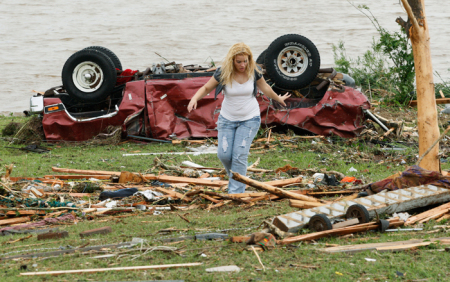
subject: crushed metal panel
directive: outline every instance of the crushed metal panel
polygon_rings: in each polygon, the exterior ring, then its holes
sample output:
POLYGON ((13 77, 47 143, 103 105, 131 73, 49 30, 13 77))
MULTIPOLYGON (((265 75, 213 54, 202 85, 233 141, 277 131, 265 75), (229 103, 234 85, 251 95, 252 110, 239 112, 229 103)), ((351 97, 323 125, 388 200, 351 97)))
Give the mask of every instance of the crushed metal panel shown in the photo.
MULTIPOLYGON (((144 81, 128 82, 124 91, 124 96, 116 112, 93 118, 85 118, 73 116, 65 110, 44 113, 43 119, 42 123, 46 140, 85 141, 97 135, 103 131, 109 126, 121 126, 128 116, 135 114, 145 107, 144 86, 144 81)), ((62 103, 59 98, 46 98, 43 102, 45 107, 62 103)))
MULTIPOLYGON (((267 99, 263 97, 259 101, 261 112, 262 123, 269 126, 278 125, 291 125, 311 132, 315 134, 327 136, 332 135, 337 135, 346 138, 356 137, 358 133, 364 129, 364 116, 363 109, 370 109, 370 104, 366 96, 356 89, 350 87, 346 87, 344 92, 330 90, 326 92, 320 101, 315 105, 307 108, 279 109, 272 107, 267 99)), ((300 103, 303 98, 288 98, 285 103, 300 103)))
POLYGON ((344 217, 348 208, 352 205, 357 204, 361 204, 368 210, 371 217, 375 217, 375 211, 379 214, 384 213, 391 214, 397 212, 407 211, 419 207, 423 207, 434 204, 446 202, 450 201, 450 190, 432 185, 423 185, 415 187, 407 188, 399 190, 384 192, 361 198, 341 201, 319 207, 298 211, 275 217, 273 223, 283 231, 290 232, 295 232, 307 225, 311 217, 316 214, 325 214, 330 220, 344 217))
POLYGON ((191 98, 195 95, 196 91, 208 81, 211 77, 194 77, 196 78, 174 79, 165 79, 147 80, 145 89, 147 100, 147 115, 149 123, 149 128, 151 132, 151 137, 161 139, 170 139, 170 135, 178 138, 199 137, 217 137, 216 124, 220 112, 220 108, 223 98, 222 94, 214 101, 214 90, 198 102, 197 109, 190 112, 187 111, 187 107, 191 98))
MULTIPOLYGON (((187 105, 198 89, 209 80, 210 76, 179 79, 153 79, 127 82, 123 94, 123 98, 115 116, 104 116, 90 121, 73 119, 67 111, 62 111, 45 114, 43 121, 44 131, 47 140, 85 141, 101 132, 109 125, 123 125, 125 131, 124 121, 130 116, 144 109, 143 117, 134 131, 139 130, 141 126, 145 125, 145 136, 158 139, 185 138, 193 137, 198 138, 217 137, 216 123, 219 115, 224 95, 219 95, 215 101, 213 91, 199 101, 197 109, 190 112, 187 111, 187 105)), ((312 105, 310 99, 298 98, 293 97, 286 100, 288 108, 281 108, 264 96, 256 97, 260 107, 262 124, 267 126, 280 125, 290 125, 320 135, 337 135, 343 137, 355 137, 363 128, 364 115, 362 110, 370 107, 367 97, 356 89, 345 87, 345 91, 326 91, 322 98, 317 97, 318 104, 312 105)), ((47 106, 61 103, 59 98, 45 98, 43 103, 47 106)))

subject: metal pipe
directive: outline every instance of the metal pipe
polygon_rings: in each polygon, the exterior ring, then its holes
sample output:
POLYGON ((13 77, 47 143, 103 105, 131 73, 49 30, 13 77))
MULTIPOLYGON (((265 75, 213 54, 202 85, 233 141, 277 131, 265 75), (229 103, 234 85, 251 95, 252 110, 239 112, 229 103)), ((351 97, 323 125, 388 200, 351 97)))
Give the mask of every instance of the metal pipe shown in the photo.
POLYGON ((365 114, 367 114, 376 122, 384 129, 382 130, 389 131, 389 129, 376 117, 368 110, 366 109, 364 110, 363 110, 365 114))
POLYGON ((153 141, 167 143, 172 143, 171 141, 165 140, 156 139, 152 138, 137 136, 131 135, 126 136, 129 137, 139 139, 150 141, 153 141))

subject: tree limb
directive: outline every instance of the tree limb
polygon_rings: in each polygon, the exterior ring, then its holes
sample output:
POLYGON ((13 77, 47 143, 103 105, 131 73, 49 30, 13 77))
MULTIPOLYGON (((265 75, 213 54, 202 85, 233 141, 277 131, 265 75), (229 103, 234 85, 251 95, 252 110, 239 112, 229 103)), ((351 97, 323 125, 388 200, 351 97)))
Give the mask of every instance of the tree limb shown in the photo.
POLYGON ((416 18, 413 13, 412 9, 407 0, 401 0, 404 7, 408 15, 409 19, 412 23, 413 26, 416 31, 416 34, 419 30, 419 25, 416 18))

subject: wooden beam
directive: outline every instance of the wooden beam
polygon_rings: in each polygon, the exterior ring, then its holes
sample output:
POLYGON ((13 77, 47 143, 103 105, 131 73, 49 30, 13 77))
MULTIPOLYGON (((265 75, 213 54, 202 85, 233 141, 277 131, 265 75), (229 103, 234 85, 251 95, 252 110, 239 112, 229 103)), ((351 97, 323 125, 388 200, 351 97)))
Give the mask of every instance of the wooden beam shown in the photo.
POLYGON ((20 273, 21 276, 32 276, 53 275, 69 274, 90 273, 107 272, 111 271, 134 270, 138 270, 161 269, 172 268, 185 267, 189 267, 202 265, 202 263, 186 263, 184 264, 173 264, 159 265, 137 266, 125 267, 105 268, 87 269, 69 270, 55 271, 33 272, 28 272, 20 273))
MULTIPOLYGON (((438 98, 436 99, 435 100, 436 104, 450 104, 450 98, 438 98)), ((409 106, 414 107, 418 106, 417 105, 417 100, 412 100, 411 102, 410 100, 409 106)))
POLYGON ((87 170, 72 169, 64 168, 52 167, 52 170, 56 172, 69 173, 77 174, 92 175, 103 175, 120 176, 121 172, 107 171, 87 170))
POLYGON ((319 200, 315 198, 295 193, 281 189, 265 183, 254 180, 235 172, 232 173, 232 178, 237 181, 241 182, 258 189, 263 190, 281 197, 283 197, 300 200, 304 201, 315 202, 319 202, 319 200))
POLYGON ((414 244, 423 243, 425 240, 430 241, 429 243, 440 241, 444 242, 450 240, 450 237, 445 237, 441 238, 417 239, 406 240, 404 241, 385 242, 381 243, 376 243, 358 244, 341 246, 319 249, 321 251, 327 253, 334 253, 343 252, 350 253, 366 251, 371 250, 376 250, 380 249, 385 248, 384 250, 388 250, 390 247, 394 248, 398 248, 399 246, 410 245, 414 244))
MULTIPOLYGON (((315 240, 323 237, 332 236, 341 236, 343 235, 379 229, 379 224, 375 222, 371 222, 362 224, 346 227, 318 232, 287 238, 276 243, 281 244, 289 244, 301 241, 306 241, 315 240)), ((404 223, 403 221, 396 219, 392 219, 388 220, 390 224, 389 227, 395 227, 403 225, 404 223)))
POLYGON ((97 175, 45 175, 44 178, 49 179, 59 179, 63 180, 74 179, 88 179, 93 178, 101 180, 109 179, 112 177, 109 175, 104 175, 101 174, 97 175))
POLYGON ((107 234, 112 232, 112 230, 110 226, 106 226, 104 227, 103 227, 95 229, 84 231, 80 233, 79 234, 81 238, 82 238, 97 234, 107 234))
POLYGON ((160 192, 168 195, 174 198, 182 199, 183 197, 183 201, 187 202, 191 202, 192 200, 192 199, 180 193, 170 190, 160 187, 152 187, 152 189, 153 189, 160 192))
POLYGON ((31 218, 27 216, 25 217, 21 217, 9 219, 0 220, 0 226, 6 225, 10 225, 19 223, 23 223, 31 221, 31 218))
POLYGON ((304 209, 306 209, 318 207, 325 205, 325 204, 317 202, 313 202, 298 200, 290 199, 289 201, 289 205, 292 207, 304 209))

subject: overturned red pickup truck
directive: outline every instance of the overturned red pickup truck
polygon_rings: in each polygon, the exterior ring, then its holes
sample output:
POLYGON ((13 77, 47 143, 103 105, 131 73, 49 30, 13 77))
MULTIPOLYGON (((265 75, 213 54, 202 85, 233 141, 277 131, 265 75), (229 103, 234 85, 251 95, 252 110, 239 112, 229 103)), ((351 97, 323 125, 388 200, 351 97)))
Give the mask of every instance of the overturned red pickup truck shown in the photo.
MULTIPOLYGON (((62 76, 63 85, 49 89, 44 94, 31 97, 31 113, 37 113, 41 115, 46 140, 84 141, 96 136, 110 126, 122 126, 124 136, 140 136, 160 140, 212 137, 217 137, 216 123, 220 112, 223 95, 214 100, 214 93, 211 93, 198 102, 198 108, 190 113, 186 109, 191 98, 202 85, 207 82, 214 73, 215 67, 203 67, 196 65, 184 66, 173 62, 155 64, 144 71, 123 70, 119 59, 111 50, 100 46, 91 46, 77 52, 68 59, 63 67, 62 76)), ((355 137, 363 128, 364 110, 370 107, 367 97, 354 88, 354 82, 350 76, 338 73, 332 69, 320 69, 320 59, 318 51, 311 41, 301 35, 289 34, 278 38, 257 58, 257 62, 263 69, 264 77, 277 93, 292 92, 292 97, 286 100, 286 108, 259 93, 257 99, 260 105, 262 126, 268 126, 283 129, 290 128, 303 134, 336 135, 343 137, 355 137)))

